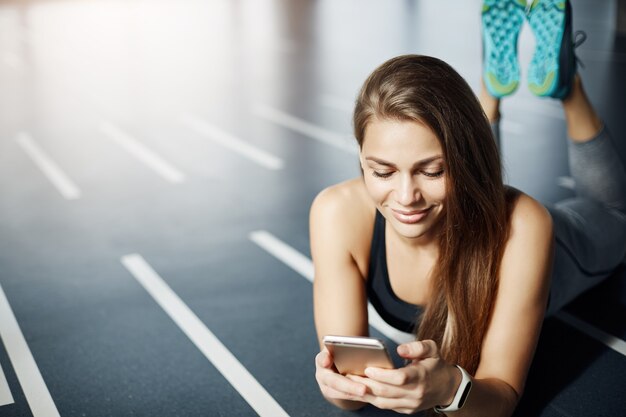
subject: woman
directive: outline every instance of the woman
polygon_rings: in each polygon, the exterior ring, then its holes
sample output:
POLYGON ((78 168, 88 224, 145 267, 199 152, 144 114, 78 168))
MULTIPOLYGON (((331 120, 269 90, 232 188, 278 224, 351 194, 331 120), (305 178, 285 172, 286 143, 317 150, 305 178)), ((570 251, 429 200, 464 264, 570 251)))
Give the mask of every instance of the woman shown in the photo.
POLYGON ((431 409, 459 416, 506 416, 512 414, 521 395, 546 311, 552 313, 586 289, 604 279, 622 261, 626 247, 626 174, 612 147, 608 133, 588 101, 578 76, 562 77, 556 85, 542 91, 542 95, 562 95, 570 143, 571 170, 577 185, 578 197, 547 209, 528 195, 504 185, 496 142, 499 116, 499 99, 482 87, 481 99, 485 112, 465 81, 448 64, 434 58, 414 55, 393 58, 374 71, 366 81, 357 100, 354 116, 355 135, 359 144, 362 177, 324 189, 313 202, 310 217, 311 249, 315 267, 314 295, 315 321, 322 351, 316 357, 316 377, 324 397, 341 408, 356 409, 367 403, 402 413, 431 409), (398 354, 409 361, 407 366, 393 370, 368 368, 364 377, 336 373, 331 355, 320 342, 324 335, 368 335, 367 301, 368 297, 386 321, 400 330, 416 332, 416 341, 398 346, 398 354), (461 385, 472 387, 461 405, 461 385))

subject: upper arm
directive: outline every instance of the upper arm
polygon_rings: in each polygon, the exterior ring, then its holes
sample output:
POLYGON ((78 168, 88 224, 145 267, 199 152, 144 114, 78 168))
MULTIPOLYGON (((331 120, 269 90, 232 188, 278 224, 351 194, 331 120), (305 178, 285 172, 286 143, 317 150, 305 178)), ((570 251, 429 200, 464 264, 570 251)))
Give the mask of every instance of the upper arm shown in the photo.
POLYGON ((346 335, 368 335, 367 305, 364 279, 351 253, 358 230, 354 217, 350 215, 345 199, 338 190, 330 188, 323 191, 314 200, 310 214, 310 228, 311 250, 315 271, 313 287, 314 291, 314 318, 319 341, 327 334, 346 335))
POLYGON ((500 268, 499 286, 492 317, 484 339, 479 366, 476 374, 476 378, 497 378, 508 384, 516 392, 518 399, 523 390, 525 381, 535 350, 545 312, 549 290, 553 247, 552 220, 546 209, 536 201, 522 194, 516 203, 511 216, 510 234, 506 244, 500 268))

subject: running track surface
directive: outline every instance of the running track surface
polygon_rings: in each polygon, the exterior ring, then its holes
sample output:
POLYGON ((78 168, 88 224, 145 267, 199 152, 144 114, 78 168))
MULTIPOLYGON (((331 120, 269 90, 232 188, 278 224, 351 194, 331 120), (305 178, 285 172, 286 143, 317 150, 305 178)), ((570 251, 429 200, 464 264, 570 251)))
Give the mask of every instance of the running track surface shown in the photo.
MULTIPOLYGON (((195 1, 6 1, 0 3, 0 334, 0 416, 349 416, 324 402, 315 383, 313 358, 318 349, 312 319, 308 210, 313 197, 326 186, 359 175, 350 122, 351 104, 362 81, 374 67, 396 54, 415 53, 434 55, 451 63, 477 91, 480 74, 480 2, 447 0, 195 1)), ((561 316, 546 321, 518 416, 622 416, 625 395, 626 273, 623 266, 614 276, 567 307, 561 316)), ((548 204, 573 195, 567 166, 564 120, 558 102, 534 98, 524 86, 503 105, 503 155, 508 182, 548 204)), ((590 97, 615 135, 621 157, 626 156, 626 42, 615 33, 616 1, 574 0, 574 29, 584 29, 590 38, 577 52, 585 67, 582 73, 590 97)), ((524 72, 534 49, 528 26, 520 34, 520 58, 524 72)), ((398 337, 372 318, 372 332, 394 346, 398 337)), ((358 415, 381 416, 392 414, 367 407, 358 415)))

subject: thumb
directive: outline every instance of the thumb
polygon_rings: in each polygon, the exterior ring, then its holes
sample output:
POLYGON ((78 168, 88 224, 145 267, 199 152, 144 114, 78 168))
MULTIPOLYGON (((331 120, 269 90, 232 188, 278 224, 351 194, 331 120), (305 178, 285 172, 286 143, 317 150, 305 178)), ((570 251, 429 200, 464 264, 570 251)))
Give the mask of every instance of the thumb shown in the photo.
POLYGON ((431 340, 426 340, 424 341, 416 341, 403 344, 399 345, 397 349, 398 354, 402 357, 406 359, 410 359, 415 360, 423 359, 431 357, 438 357, 439 353, 438 348, 435 342, 431 340))
POLYGON ((316 360, 318 366, 325 368, 329 368, 332 366, 333 362, 332 358, 329 352, 325 347, 320 353, 318 353, 316 360))

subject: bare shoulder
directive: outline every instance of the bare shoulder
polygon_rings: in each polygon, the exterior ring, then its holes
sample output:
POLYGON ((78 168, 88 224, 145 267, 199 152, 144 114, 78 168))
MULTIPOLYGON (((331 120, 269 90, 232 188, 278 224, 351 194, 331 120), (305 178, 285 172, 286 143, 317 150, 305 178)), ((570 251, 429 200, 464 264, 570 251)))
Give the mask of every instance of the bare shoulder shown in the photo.
MULTIPOLYGON (((510 273, 514 271, 519 271, 520 263, 535 261, 541 269, 546 269, 549 265, 540 266, 546 262, 550 263, 553 237, 553 228, 551 215, 542 204, 528 195, 515 190, 510 200, 510 211, 509 234, 504 250, 501 268, 501 280, 519 280, 527 285, 531 280, 529 276, 523 276, 517 273, 510 273)), ((530 274, 538 280, 545 280, 545 273, 530 274)))
POLYGON ((356 178, 329 187, 321 191, 313 201, 310 212, 310 234, 312 246, 316 246, 318 242, 327 247, 331 245, 335 250, 350 254, 357 263, 363 273, 366 269, 366 264, 369 253, 369 245, 371 241, 375 212, 375 207, 368 195, 361 178, 356 178))
POLYGON ((354 232, 360 226, 373 222, 374 206, 367 194, 363 182, 361 178, 356 178, 326 188, 317 195, 312 204, 310 214, 312 221, 327 223, 331 224, 339 229, 348 229, 354 232))
POLYGON ((330 186, 322 190, 316 197, 313 204, 320 204, 324 205, 333 204, 346 204, 351 205, 355 203, 359 204, 367 202, 362 200, 367 200, 367 194, 361 177, 355 178, 336 184, 330 186))
POLYGON ((552 234, 552 219, 549 212, 543 205, 533 198, 528 195, 515 190, 511 192, 513 196, 511 204, 510 227, 510 239, 525 236, 529 234, 538 234, 550 238, 552 234))

